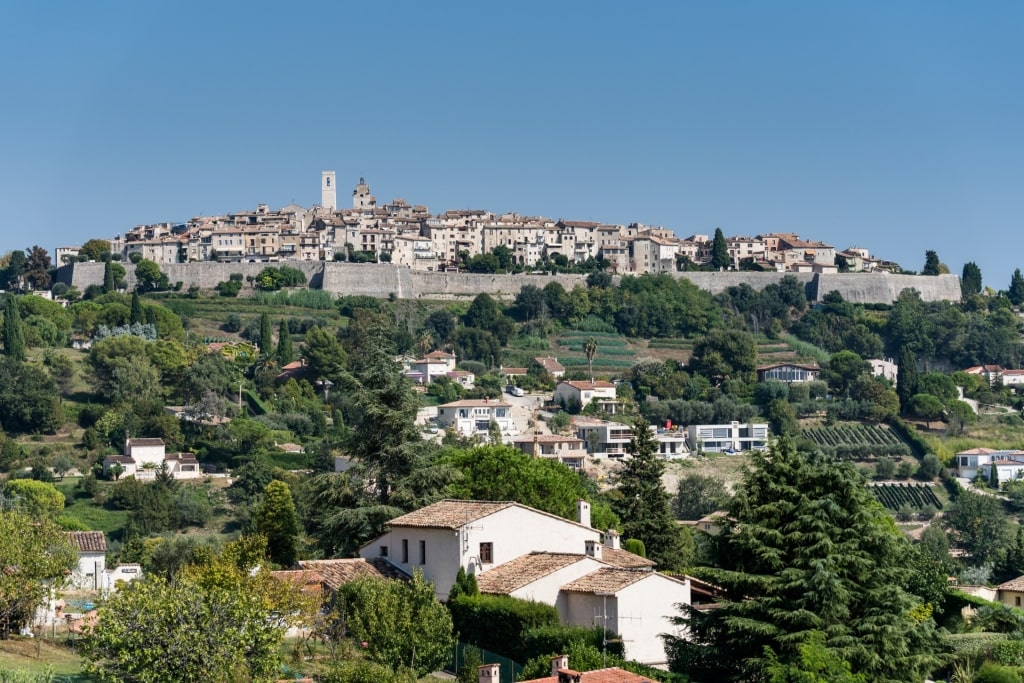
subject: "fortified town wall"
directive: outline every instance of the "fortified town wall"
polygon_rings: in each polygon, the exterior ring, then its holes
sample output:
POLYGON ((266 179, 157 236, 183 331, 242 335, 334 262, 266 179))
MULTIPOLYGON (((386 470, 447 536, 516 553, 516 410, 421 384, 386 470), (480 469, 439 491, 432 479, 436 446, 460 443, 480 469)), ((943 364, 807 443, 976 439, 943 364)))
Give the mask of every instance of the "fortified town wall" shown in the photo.
MULTIPOLYGON (((585 285, 586 276, 577 274, 535 275, 444 273, 411 270, 407 267, 387 263, 363 264, 336 262, 289 261, 277 263, 239 263, 199 262, 179 264, 162 264, 161 269, 172 284, 180 281, 185 289, 194 285, 210 290, 234 273, 255 276, 267 266, 289 265, 306 273, 311 288, 347 295, 364 295, 382 298, 464 299, 485 292, 504 300, 513 299, 525 283, 542 287, 552 281, 558 281, 568 290, 578 284, 585 285)), ((959 277, 951 274, 935 276, 906 275, 875 272, 870 273, 818 274, 806 273, 790 274, 805 283, 809 300, 818 301, 828 292, 837 291, 848 301, 855 303, 893 303, 904 289, 917 289, 923 301, 958 301, 961 297, 959 277)), ((778 282, 788 274, 736 271, 723 272, 682 272, 673 275, 689 280, 700 288, 716 294, 744 282, 757 290, 778 282)), ((104 268, 103 263, 73 263, 58 269, 57 280, 84 291, 89 285, 102 285, 104 268)), ((134 264, 123 263, 127 273, 127 283, 130 288, 135 286, 134 264)))

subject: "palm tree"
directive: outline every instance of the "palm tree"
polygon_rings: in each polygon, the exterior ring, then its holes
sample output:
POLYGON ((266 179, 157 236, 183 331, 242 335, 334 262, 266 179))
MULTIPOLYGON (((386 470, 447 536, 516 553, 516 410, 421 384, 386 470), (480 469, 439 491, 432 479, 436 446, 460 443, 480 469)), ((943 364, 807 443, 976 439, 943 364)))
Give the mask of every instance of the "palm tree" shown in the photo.
POLYGON ((433 335, 430 330, 423 330, 419 336, 416 343, 417 347, 421 354, 421 356, 424 355, 433 349, 435 341, 433 335))
POLYGON ((590 380, 592 384, 594 382, 593 365, 593 359, 596 354, 597 348, 597 342, 595 338, 589 337, 584 344, 584 351, 588 361, 590 380))

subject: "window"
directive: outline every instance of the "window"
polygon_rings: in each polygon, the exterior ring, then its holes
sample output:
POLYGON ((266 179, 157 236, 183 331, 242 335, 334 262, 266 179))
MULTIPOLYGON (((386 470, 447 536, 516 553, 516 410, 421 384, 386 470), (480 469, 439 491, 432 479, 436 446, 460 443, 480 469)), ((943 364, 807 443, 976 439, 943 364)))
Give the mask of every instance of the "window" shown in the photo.
POLYGON ((419 564, 425 565, 426 561, 426 547, 425 540, 419 540, 419 564))
POLYGON ((402 543, 402 558, 401 562, 406 565, 409 561, 408 550, 408 540, 403 538, 402 543))
MULTIPOLYGON (((489 564, 493 563, 493 542, 480 542, 479 559, 482 564, 489 564)), ((1019 597, 1018 602, 1019 604, 1019 597)))
POLYGON ((380 557, 388 557, 388 547, 387 545, 384 545, 380 546, 380 554, 379 552, 380 557))
POLYGON ((1020 596, 1016 596, 1015 599, 1015 606, 1020 607, 1021 605, 1021 598, 1020 596))

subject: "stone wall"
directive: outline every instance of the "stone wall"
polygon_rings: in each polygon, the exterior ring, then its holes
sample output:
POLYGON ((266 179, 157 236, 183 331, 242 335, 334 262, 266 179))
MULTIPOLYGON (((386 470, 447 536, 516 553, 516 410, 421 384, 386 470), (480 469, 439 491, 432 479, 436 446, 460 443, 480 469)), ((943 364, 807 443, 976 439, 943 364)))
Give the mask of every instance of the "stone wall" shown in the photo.
MULTIPOLYGON (((533 284, 542 288, 551 281, 559 281, 568 291, 577 285, 585 285, 586 276, 573 274, 547 275, 526 275, 423 272, 392 264, 358 264, 339 262, 290 261, 282 264, 201 262, 160 266, 171 283, 182 282, 184 290, 195 284, 204 289, 211 289, 234 273, 254 276, 269 265, 287 265, 303 270, 309 281, 309 286, 344 295, 364 295, 384 298, 393 294, 398 298, 449 299, 470 298, 484 292, 501 299, 512 300, 524 284, 533 284)), ((816 301, 829 292, 838 291, 846 300, 857 303, 893 303, 904 289, 915 288, 924 301, 958 301, 961 297, 959 279, 956 275, 923 276, 882 273, 855 273, 820 275, 803 273, 792 275, 805 284, 809 300, 816 301)), ((757 290, 781 280, 786 273, 726 272, 688 272, 675 274, 714 294, 722 292, 729 287, 745 283, 757 290)), ((58 269, 57 281, 72 285, 83 291, 91 284, 102 285, 104 267, 102 263, 74 263, 58 269)), ((124 262, 129 287, 134 287, 134 265, 124 262)))

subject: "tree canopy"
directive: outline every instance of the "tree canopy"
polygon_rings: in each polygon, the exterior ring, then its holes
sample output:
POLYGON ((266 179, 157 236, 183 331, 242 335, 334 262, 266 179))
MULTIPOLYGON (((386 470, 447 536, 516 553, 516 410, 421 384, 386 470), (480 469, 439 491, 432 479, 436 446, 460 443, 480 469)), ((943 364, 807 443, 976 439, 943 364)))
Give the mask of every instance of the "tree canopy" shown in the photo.
POLYGON ((729 509, 731 523, 719 540, 716 566, 699 572, 724 591, 720 608, 706 612, 686 607, 677 622, 690 628, 689 638, 665 636, 671 669, 714 680, 762 680, 771 666, 801 662, 801 646, 813 645, 822 632, 824 653, 850 663, 852 673, 876 681, 920 681, 935 664, 935 638, 931 620, 916 617, 920 600, 906 590, 912 571, 903 566, 909 544, 867 488, 853 464, 833 462, 821 455, 799 453, 788 440, 781 440, 767 453, 754 453, 752 464, 729 509))

